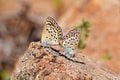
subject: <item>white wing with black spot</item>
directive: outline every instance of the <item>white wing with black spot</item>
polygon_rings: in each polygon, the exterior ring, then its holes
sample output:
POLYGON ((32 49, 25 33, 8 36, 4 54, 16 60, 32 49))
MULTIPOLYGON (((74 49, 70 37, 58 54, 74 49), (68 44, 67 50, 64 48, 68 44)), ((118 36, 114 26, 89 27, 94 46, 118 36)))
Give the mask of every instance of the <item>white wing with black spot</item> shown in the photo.
POLYGON ((47 17, 45 25, 43 30, 42 37, 42 43, 51 44, 60 44, 58 42, 58 38, 64 35, 63 34, 63 33, 61 28, 53 18, 49 16, 50 17, 47 17))
POLYGON ((79 42, 80 36, 80 29, 76 28, 77 29, 74 29, 70 31, 64 36, 63 37, 63 41, 62 45, 65 51, 65 54, 69 57, 73 57, 74 55, 74 51, 77 46, 79 42))

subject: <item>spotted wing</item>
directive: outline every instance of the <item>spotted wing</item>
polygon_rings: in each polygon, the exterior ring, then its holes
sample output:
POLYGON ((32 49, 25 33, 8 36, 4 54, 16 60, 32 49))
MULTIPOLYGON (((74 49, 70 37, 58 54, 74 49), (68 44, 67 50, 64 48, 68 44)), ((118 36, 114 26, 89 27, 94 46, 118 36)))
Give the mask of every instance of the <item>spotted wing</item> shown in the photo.
POLYGON ((45 25, 43 30, 42 37, 42 43, 51 44, 58 44, 58 38, 64 35, 63 34, 63 33, 61 28, 53 18, 49 16, 50 17, 47 17, 45 25))
POLYGON ((62 46, 63 46, 65 50, 65 54, 70 57, 73 57, 74 55, 74 51, 77 46, 79 42, 80 36, 80 29, 76 29, 78 28, 74 29, 70 31, 64 36, 63 37, 63 41, 62 46))

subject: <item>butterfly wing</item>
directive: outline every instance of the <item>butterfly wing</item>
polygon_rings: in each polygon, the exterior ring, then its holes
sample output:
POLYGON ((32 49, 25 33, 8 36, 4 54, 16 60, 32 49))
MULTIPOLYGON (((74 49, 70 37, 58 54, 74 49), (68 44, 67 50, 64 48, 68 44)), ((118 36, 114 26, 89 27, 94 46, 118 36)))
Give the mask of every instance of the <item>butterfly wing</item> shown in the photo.
POLYGON ((79 42, 80 36, 80 29, 74 29, 70 31, 64 36, 63 37, 63 41, 62 45, 64 48, 66 56, 71 57, 75 56, 74 55, 74 51, 77 46, 79 42))
POLYGON ((42 37, 42 43, 51 44, 58 44, 58 38, 64 35, 63 34, 63 33, 61 28, 53 18, 49 16, 50 17, 47 17, 45 25, 43 30, 42 37))

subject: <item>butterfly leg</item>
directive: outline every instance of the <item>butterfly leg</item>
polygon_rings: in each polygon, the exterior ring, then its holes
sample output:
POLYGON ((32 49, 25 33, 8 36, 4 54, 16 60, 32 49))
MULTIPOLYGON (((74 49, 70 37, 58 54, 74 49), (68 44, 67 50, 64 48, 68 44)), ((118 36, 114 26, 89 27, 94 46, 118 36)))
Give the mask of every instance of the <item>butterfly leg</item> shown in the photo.
POLYGON ((70 48, 64 48, 65 50, 65 55, 69 58, 73 58, 75 56, 74 51, 70 48))

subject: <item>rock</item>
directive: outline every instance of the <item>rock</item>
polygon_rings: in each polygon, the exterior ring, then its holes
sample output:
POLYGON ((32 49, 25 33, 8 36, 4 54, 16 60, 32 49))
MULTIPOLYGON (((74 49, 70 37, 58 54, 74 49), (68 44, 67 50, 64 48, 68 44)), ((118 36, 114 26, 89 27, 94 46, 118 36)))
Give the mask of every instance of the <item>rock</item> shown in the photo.
POLYGON ((99 60, 103 60, 103 56, 107 53, 109 53, 112 57, 112 59, 105 61, 103 61, 105 65, 106 65, 112 69, 114 71, 120 74, 120 46, 117 44, 120 44, 120 22, 120 1, 118 0, 111 0, 107 1, 103 0, 78 0, 76 4, 74 5, 72 5, 72 7, 66 11, 66 13, 61 16, 59 22, 60 25, 63 26, 62 28, 64 32, 65 33, 66 33, 72 29, 77 25, 81 24, 82 19, 87 19, 90 23, 91 25, 89 30, 90 30, 89 36, 87 41, 86 42, 86 47, 83 51, 83 53, 87 53, 87 54, 92 56, 92 57, 97 59, 99 60))
POLYGON ((55 51, 54 49, 47 47, 42 47, 42 45, 38 42, 32 42, 29 47, 25 52, 23 56, 21 56, 21 57, 16 64, 16 68, 15 68, 11 78, 11 80, 119 80, 120 78, 117 74, 110 72, 110 70, 109 70, 104 67, 99 63, 97 63, 89 57, 84 54, 80 53, 77 53, 75 57, 70 59, 68 58, 64 55, 60 53, 55 51))

